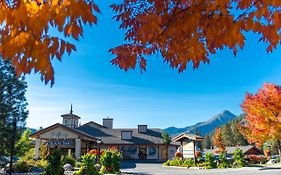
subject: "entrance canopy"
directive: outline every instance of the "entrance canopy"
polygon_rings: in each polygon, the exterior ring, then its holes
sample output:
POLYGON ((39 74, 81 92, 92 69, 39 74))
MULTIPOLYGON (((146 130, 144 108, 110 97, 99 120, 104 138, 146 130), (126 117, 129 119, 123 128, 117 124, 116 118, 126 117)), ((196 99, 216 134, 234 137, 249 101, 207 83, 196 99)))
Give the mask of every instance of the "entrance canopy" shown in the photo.
POLYGON ((188 140, 197 141, 202 141, 203 139, 204 138, 198 135, 186 133, 183 133, 173 138, 173 142, 179 142, 188 140))

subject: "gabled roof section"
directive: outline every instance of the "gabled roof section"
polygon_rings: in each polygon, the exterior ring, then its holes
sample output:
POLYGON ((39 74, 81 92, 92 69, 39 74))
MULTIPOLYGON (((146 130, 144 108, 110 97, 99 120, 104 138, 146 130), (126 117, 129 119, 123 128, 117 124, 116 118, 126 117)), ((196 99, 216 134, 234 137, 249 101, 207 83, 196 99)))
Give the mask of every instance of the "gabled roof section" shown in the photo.
MULTIPOLYGON (((241 149, 244 154, 248 154, 248 153, 252 154, 252 153, 248 151, 255 150, 256 153, 254 154, 258 155, 262 155, 264 154, 260 149, 255 146, 251 145, 246 145, 248 146, 243 146, 229 147, 225 147, 225 151, 229 154, 235 154, 233 153, 237 150, 235 149, 241 149)), ((218 149, 205 149, 204 152, 207 153, 211 153, 216 154, 218 153, 218 149)))
POLYGON ((247 154, 248 151, 252 150, 252 149, 256 151, 256 153, 261 154, 259 155, 263 155, 263 153, 260 149, 255 146, 251 145, 246 145, 248 146, 244 146, 230 147, 226 147, 226 149, 227 153, 232 154, 234 153, 236 149, 240 149, 244 152, 243 153, 247 154))
POLYGON ((173 138, 173 142, 175 142, 182 141, 187 139, 197 141, 202 141, 203 139, 204 138, 198 135, 186 133, 183 133, 173 138))
POLYGON ((91 122, 86 123, 79 127, 86 126, 93 126, 97 128, 107 128, 102 125, 92 121, 89 121, 91 122))
POLYGON ((124 129, 111 129, 103 127, 98 128, 96 127, 91 127, 91 125, 87 125, 85 124, 75 129, 77 129, 95 137, 96 138, 102 141, 103 144, 149 144, 163 144, 162 134, 160 129, 147 129, 147 133, 139 133, 137 128, 132 129, 128 128, 124 129), (121 132, 124 131, 132 131, 132 139, 128 140, 122 140, 121 137, 121 132))
POLYGON ((89 140, 97 140, 96 138, 82 131, 68 127, 64 125, 57 123, 48 127, 38 131, 33 134, 30 135, 31 138, 37 138, 42 134, 50 131, 56 128, 60 127, 64 129, 69 131, 70 132, 77 134, 82 138, 89 140))

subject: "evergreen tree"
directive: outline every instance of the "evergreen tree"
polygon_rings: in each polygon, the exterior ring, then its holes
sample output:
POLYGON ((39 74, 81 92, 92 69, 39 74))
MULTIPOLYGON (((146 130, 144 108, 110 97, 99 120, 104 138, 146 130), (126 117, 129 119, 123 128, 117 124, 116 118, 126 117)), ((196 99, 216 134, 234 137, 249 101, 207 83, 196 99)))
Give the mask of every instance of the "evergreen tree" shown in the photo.
POLYGON ((209 135, 206 135, 203 139, 202 144, 202 148, 205 149, 211 149, 212 145, 211 138, 209 135))
POLYGON ((240 132, 238 126, 242 119, 240 118, 236 120, 231 123, 231 128, 233 136, 234 142, 235 140, 235 145, 233 146, 245 146, 249 144, 246 139, 240 132))
POLYGON ((166 132, 164 132, 162 133, 163 143, 166 144, 170 144, 171 143, 171 139, 170 135, 166 132))
POLYGON ((231 131, 230 124, 229 123, 225 124, 222 128, 222 139, 225 146, 235 146, 235 140, 233 138, 232 129, 231 131))
POLYGON ((16 140, 18 140, 23 129, 25 125, 25 121, 27 117, 28 113, 26 108, 27 104, 25 94, 27 86, 23 76, 17 77, 14 69, 8 61, 3 61, 0 57, 0 141, 0 155, 6 155, 10 153, 11 147, 11 140, 14 140, 13 133, 13 127, 15 122, 17 127, 16 134, 16 140))

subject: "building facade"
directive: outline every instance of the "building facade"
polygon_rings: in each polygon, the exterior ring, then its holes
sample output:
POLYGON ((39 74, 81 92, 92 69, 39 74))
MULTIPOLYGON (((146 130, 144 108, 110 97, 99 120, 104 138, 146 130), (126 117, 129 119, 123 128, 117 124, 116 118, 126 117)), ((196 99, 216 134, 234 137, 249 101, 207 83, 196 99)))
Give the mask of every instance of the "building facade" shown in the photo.
POLYGON ((112 147, 116 147, 123 155, 123 159, 130 160, 148 160, 163 161, 173 158, 178 146, 177 144, 164 144, 162 136, 161 130, 157 128, 150 128, 146 125, 139 125, 135 128, 113 128, 113 118, 104 118, 102 125, 92 121, 79 126, 79 116, 75 115, 71 109, 70 113, 62 115, 63 120, 62 124, 57 123, 33 134, 31 136, 35 141, 35 158, 37 159, 40 154, 40 144, 44 143, 48 145, 49 151, 55 148, 59 148, 66 154, 73 154, 77 160, 80 156, 92 149, 104 149, 112 147))
POLYGON ((198 146, 199 142, 202 142, 203 138, 201 136, 193 134, 187 133, 182 133, 173 138, 173 141, 176 142, 180 143, 180 146, 177 151, 182 153, 182 157, 186 159, 189 158, 193 158, 195 161, 196 155, 196 151, 201 151, 198 146))

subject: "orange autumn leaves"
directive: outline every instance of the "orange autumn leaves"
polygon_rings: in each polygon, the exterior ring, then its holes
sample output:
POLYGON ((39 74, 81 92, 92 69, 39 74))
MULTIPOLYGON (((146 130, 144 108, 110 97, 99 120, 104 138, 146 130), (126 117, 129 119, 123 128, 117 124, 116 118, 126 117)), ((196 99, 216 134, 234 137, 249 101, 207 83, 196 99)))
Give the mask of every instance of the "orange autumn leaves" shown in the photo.
POLYGON ((224 153, 225 151, 225 146, 222 139, 221 129, 219 128, 217 128, 214 133, 213 140, 213 144, 217 149, 218 153, 224 153))
POLYGON ((171 67, 179 70, 179 72, 185 70, 188 64, 193 65, 193 68, 197 68, 202 63, 210 63, 210 54, 215 54, 218 49, 229 48, 235 55, 239 48, 243 49, 245 41, 245 32, 252 32, 260 35, 260 40, 268 44, 267 51, 270 52, 280 44, 281 11, 280 10, 281 4, 280 0, 203 0, 129 0, 114 4, 110 7, 118 14, 114 18, 121 23, 120 28, 126 31, 125 38, 126 44, 118 46, 110 50, 116 57, 112 60, 112 64, 116 65, 125 70, 132 69, 139 65, 141 69, 145 70, 146 66, 146 57, 155 53, 160 54, 163 58, 171 67))
POLYGON ((13 66, 15 66, 17 74, 26 73, 30 73, 33 69, 41 74, 41 77, 46 83, 50 81, 54 84, 54 72, 52 64, 52 60, 55 58, 60 61, 64 53, 70 54, 76 49, 74 45, 66 40, 67 37, 77 40, 83 36, 83 25, 88 24, 92 25, 97 23, 97 19, 93 12, 101 12, 94 2, 95 1, 87 0, 12 0, 14 1, 0 0, 0 29, 1 33, 0 44, 0 53, 2 58, 5 59, 11 60, 13 66), (62 38, 54 35, 54 31, 50 32, 50 31, 55 29, 64 36, 62 38))
MULTIPOLYGON (((116 57, 110 62, 125 70, 133 69, 139 66, 141 70, 146 71, 147 57, 154 54, 158 54, 173 68, 184 71, 189 64, 196 68, 202 63, 210 63, 210 55, 215 54, 218 49, 229 48, 235 55, 239 49, 244 47, 246 31, 259 34, 261 41, 267 43, 267 52, 271 52, 280 44, 281 10, 281 0, 275 0, 125 0, 110 6, 117 15, 113 18, 120 23, 120 28, 125 30, 125 43, 109 50, 116 57)), ((76 50, 75 45, 65 40, 68 38, 77 40, 83 36, 83 28, 85 24, 97 24, 96 14, 101 12, 93 0, 0 0, 0 54, 3 59, 11 60, 16 69, 18 74, 29 73, 33 69, 41 74, 43 81, 54 83, 54 72, 52 64, 53 59, 60 60, 65 53, 69 54, 76 50)))
POLYGON ((242 105, 243 110, 247 114, 243 123, 241 124, 240 129, 243 135, 245 135, 250 143, 255 143, 261 146, 265 142, 269 140, 281 140, 281 87, 270 83, 266 83, 256 94, 247 94, 244 101, 242 105))

